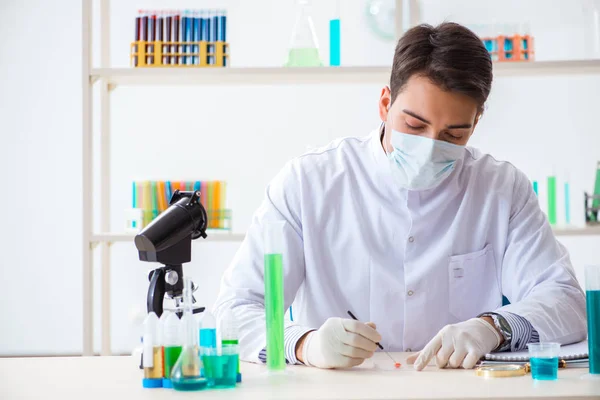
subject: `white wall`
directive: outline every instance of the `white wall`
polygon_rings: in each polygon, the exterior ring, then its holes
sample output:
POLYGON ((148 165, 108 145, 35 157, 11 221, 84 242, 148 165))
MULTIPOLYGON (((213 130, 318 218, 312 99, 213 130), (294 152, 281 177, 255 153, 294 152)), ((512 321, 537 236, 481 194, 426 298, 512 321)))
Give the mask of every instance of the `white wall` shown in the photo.
MULTIPOLYGON (((2 183, 1 209, 10 211, 0 219, 0 282, 4 283, 0 301, 0 315, 11 324, 0 332, 0 354, 80 353, 81 349, 81 232, 80 3, 76 0, 59 2, 2 0, 0 6, 0 176, 2 183), (26 282, 32 293, 24 297, 16 282, 26 282), (41 36, 53 38, 52 47, 35 40, 41 36), (11 193, 17 187, 26 193, 18 199, 11 193), (32 336, 42 326, 45 334, 32 336), (58 184, 65 191, 56 196, 58 184)), ((319 146, 336 137, 364 135, 378 124, 376 104, 382 84, 376 85, 196 87, 174 88, 117 88, 112 97, 112 231, 122 230, 124 209, 130 206, 130 181, 138 179, 222 179, 228 181, 228 204, 234 211, 234 230, 243 233, 262 197, 266 183, 288 159, 303 152, 309 146, 319 146), (240 171, 252 171, 252 180, 240 171)), ((575 194, 592 188, 595 161, 600 158, 600 138, 594 112, 597 108, 600 76, 502 79, 496 79, 488 109, 472 143, 502 159, 510 160, 535 179, 543 179, 552 169, 569 171, 573 193, 573 214, 582 217, 575 194)), ((572 43, 581 43, 583 14, 568 0, 493 1, 458 0, 442 2, 429 0, 421 2, 425 21, 435 23, 447 17, 467 24, 488 23, 518 6, 524 19, 530 20, 539 59, 582 58, 586 48, 572 43)), ((283 63, 294 13, 292 0, 202 1, 169 1, 168 8, 227 7, 233 66, 277 66, 283 63)), ((140 263, 132 244, 118 243, 112 248, 112 339, 114 352, 128 351, 136 339, 129 317, 144 306, 149 265, 140 263)), ((342 1, 342 62, 346 65, 390 65, 394 44, 380 41, 366 29, 364 0, 342 1)), ((201 287, 196 296, 200 303, 211 306, 218 290, 219 277, 237 249, 237 244, 196 243, 192 262, 185 269, 201 287)), ((139 8, 162 8, 166 1, 112 1, 112 65, 126 68, 135 12, 139 8)), ((585 263, 599 262, 594 246, 600 245, 600 237, 561 239, 570 250, 578 271, 585 263)), ((315 0, 315 22, 323 51, 322 58, 327 61, 327 21, 333 10, 333 0, 315 0)), ((99 351, 99 310, 96 306, 96 347, 99 351)))

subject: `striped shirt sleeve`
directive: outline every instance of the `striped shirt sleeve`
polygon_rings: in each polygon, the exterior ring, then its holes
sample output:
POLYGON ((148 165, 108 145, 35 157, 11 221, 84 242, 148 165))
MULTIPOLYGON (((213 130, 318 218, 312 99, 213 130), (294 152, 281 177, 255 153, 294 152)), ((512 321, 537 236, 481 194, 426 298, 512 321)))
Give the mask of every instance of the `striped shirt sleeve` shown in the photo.
MULTIPOLYGON (((284 333, 284 347, 286 362, 288 364, 302 364, 296 357, 296 345, 300 338, 305 334, 315 329, 313 329, 300 326, 296 325, 290 325, 285 328, 284 333)), ((267 355, 267 351, 265 347, 259 352, 259 360, 264 363, 266 363, 267 355)))
POLYGON ((535 343, 539 342, 539 334, 527 319, 521 316, 508 312, 500 312, 495 314, 504 319, 511 330, 511 335, 510 346, 504 344, 499 350, 519 351, 525 349, 528 343, 535 343))

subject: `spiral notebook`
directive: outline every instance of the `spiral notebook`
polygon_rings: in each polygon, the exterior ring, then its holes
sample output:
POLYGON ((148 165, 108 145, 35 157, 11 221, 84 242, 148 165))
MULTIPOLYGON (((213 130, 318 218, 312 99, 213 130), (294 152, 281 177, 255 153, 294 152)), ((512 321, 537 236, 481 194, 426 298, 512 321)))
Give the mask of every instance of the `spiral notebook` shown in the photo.
MULTIPOLYGON (((560 351, 559 359, 564 360, 579 360, 588 358, 588 342, 586 341, 564 346, 561 346, 560 351)), ((528 349, 523 351, 515 352, 502 352, 487 354, 486 353, 485 360, 493 361, 516 362, 524 362, 529 361, 528 349)))

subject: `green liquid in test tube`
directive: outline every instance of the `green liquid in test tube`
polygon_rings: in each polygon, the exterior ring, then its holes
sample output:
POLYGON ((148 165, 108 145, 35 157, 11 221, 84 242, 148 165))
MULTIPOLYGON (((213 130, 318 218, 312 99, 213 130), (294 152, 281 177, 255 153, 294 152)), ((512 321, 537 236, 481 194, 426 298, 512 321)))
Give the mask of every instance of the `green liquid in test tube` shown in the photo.
POLYGON ((285 308, 284 304, 283 271, 283 231, 285 222, 281 221, 266 221, 263 228, 264 247, 265 251, 264 256, 265 309, 266 319, 267 368, 274 371, 279 370, 283 370, 286 366, 284 348, 284 318, 285 308))
POLYGON ((549 221, 551 225, 555 225, 557 223, 556 196, 556 177, 550 176, 547 181, 547 185, 548 193, 547 192, 548 200, 548 215, 549 221))

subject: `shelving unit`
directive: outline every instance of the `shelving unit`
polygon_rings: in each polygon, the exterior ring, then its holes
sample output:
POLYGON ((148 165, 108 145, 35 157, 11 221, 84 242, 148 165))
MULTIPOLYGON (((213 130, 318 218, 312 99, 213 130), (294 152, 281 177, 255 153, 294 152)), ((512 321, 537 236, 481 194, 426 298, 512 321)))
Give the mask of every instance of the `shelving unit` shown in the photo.
MULTIPOLYGON (((389 79, 390 69, 386 67, 286 68, 157 69, 110 68, 109 50, 110 20, 110 0, 100 0, 100 68, 92 68, 92 0, 82 0, 82 111, 83 253, 83 355, 93 355, 93 252, 95 247, 100 247, 101 279, 101 327, 102 332, 101 355, 111 354, 110 331, 110 246, 116 242, 133 242, 133 234, 110 233, 110 120, 110 98, 112 89, 118 86, 161 85, 287 85, 310 84, 363 84, 372 83, 385 84, 389 79), (96 83, 100 88, 100 194, 99 198, 100 218, 99 230, 95 230, 93 224, 93 144, 92 116, 94 108, 92 92, 96 83)), ((494 64, 494 73, 496 77, 592 74, 600 74, 600 60, 578 60, 570 61, 499 63, 494 64)), ((600 235, 600 227, 587 228, 555 228, 555 234, 560 236, 587 235, 600 235)), ((222 234, 214 233, 206 240, 197 240, 193 243, 242 241, 245 234, 222 234)), ((402 22, 403 0, 396 0, 396 17, 397 37, 403 30, 402 22)))

